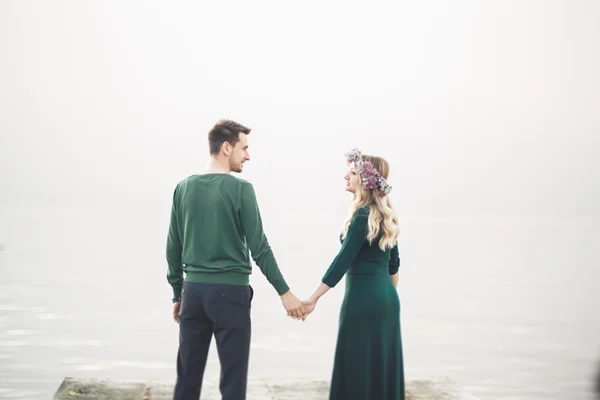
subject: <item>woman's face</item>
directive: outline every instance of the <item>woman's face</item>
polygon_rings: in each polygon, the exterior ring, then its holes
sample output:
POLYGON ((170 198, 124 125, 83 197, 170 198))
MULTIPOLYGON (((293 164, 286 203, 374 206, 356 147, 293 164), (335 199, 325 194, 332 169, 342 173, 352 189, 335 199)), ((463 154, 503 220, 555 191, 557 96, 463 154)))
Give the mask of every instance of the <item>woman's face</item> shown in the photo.
POLYGON ((357 190, 360 183, 360 175, 354 163, 351 163, 349 167, 348 171, 344 177, 346 181, 346 191, 353 193, 357 190))

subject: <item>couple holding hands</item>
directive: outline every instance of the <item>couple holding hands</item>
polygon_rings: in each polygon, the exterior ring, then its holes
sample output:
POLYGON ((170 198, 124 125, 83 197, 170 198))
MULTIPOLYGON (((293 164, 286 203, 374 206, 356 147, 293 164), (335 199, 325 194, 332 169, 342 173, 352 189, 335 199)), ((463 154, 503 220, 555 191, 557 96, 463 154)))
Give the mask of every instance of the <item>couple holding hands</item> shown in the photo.
POLYGON ((174 190, 166 253, 168 265, 167 279, 173 290, 173 317, 179 324, 179 347, 177 357, 177 378, 174 390, 174 400, 199 400, 210 343, 215 336, 221 367, 220 390, 223 400, 246 400, 246 395, 251 329, 250 306, 254 292, 248 281, 251 270, 250 256, 280 296, 288 315, 295 319, 305 319, 314 309, 319 299, 345 276, 345 295, 340 310, 338 334, 329 400, 405 400, 405 395, 400 320, 400 305, 397 290, 399 261, 398 242, 398 220, 389 196, 391 188, 386 181, 390 165, 381 157, 363 155, 357 148, 346 154, 348 170, 345 176, 346 190, 352 194, 351 208, 340 235, 341 248, 324 274, 319 285, 308 300, 301 302, 290 290, 281 273, 264 232, 254 189, 251 183, 233 176, 231 172, 241 173, 245 162, 250 160, 248 145, 249 128, 230 120, 220 120, 208 133, 210 160, 206 173, 193 175, 179 182, 174 190))

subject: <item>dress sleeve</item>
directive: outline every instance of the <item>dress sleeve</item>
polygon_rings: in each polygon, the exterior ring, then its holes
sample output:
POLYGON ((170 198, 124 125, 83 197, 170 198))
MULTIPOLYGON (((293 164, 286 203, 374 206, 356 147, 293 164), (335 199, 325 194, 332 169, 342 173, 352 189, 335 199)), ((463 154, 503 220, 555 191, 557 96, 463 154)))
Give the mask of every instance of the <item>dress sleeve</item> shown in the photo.
POLYGON ((368 225, 368 214, 359 209, 355 214, 349 227, 348 232, 337 255, 329 267, 322 279, 323 283, 330 287, 334 287, 341 279, 347 271, 351 264, 359 253, 366 240, 368 225))
POLYGON ((400 264, 400 262, 398 244, 396 244, 391 250, 389 264, 389 273, 390 275, 394 275, 398 272, 400 264))

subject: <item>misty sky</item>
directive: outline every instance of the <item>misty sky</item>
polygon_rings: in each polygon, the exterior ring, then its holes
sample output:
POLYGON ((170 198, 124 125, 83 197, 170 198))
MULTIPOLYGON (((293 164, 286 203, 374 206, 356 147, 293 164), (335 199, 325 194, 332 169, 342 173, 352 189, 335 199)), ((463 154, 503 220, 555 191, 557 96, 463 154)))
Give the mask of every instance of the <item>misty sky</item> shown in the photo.
POLYGON ((88 208, 121 211, 148 210, 161 213, 168 208, 173 188, 180 179, 203 170, 207 157, 206 132, 217 119, 227 116, 253 128, 250 138, 252 160, 242 176, 254 183, 264 207, 313 210, 347 205, 343 194, 344 152, 354 147, 386 157, 391 162, 394 199, 402 215, 437 216, 493 215, 529 217, 599 217, 600 209, 598 156, 600 121, 600 41, 598 1, 523 1, 285 2, 275 1, 239 2, 5 1, 0 2, 0 164, 1 208, 8 212, 25 207, 88 208))
MULTIPOLYGON (((32 334, 30 347, 4 346, 14 360, 33 365, 37 370, 18 368, 10 358, 5 371, 9 386, 53 376, 51 386, 75 372, 64 342, 93 339, 105 344, 94 357, 82 355, 82 368, 114 359, 173 363, 178 329, 170 319, 172 293, 166 281, 165 247, 173 191, 179 180, 204 171, 208 159, 207 132, 219 118, 231 118, 253 129, 249 137, 251 158, 241 176, 254 184, 268 237, 286 280, 300 298, 310 294, 340 247, 338 237, 350 198, 344 191, 345 153, 355 147, 390 160, 392 197, 401 220, 401 275, 400 282, 407 377, 449 376, 492 399, 530 392, 531 398, 573 398, 596 363, 600 325, 597 312, 600 253, 600 167, 600 0, 555 0, 267 1, 52 1, 0 0, 0 282, 5 328, 25 333, 27 313, 9 311, 46 309, 57 316, 73 314, 78 338, 59 319, 55 328, 34 316, 32 326, 61 346, 48 345, 45 359, 32 334), (134 336, 131 342, 124 341, 122 331, 134 336)), ((254 271, 253 342, 265 350, 254 358, 257 374, 287 373, 268 357, 289 357, 324 378, 329 373, 342 290, 332 291, 319 312, 302 326, 284 318, 276 294, 258 271, 254 271), (282 353, 289 340, 315 352, 282 353)), ((149 371, 131 367, 144 378, 173 376, 174 369, 149 371)), ((105 370, 107 378, 123 370, 105 370)))

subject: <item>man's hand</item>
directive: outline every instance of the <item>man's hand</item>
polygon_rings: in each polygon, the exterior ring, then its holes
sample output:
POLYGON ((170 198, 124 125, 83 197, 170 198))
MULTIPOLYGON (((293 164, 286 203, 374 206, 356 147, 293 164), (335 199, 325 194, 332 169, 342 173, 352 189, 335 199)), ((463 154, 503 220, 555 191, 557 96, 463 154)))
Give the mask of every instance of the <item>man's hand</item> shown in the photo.
POLYGON ((305 312, 304 307, 299 299, 289 291, 284 294, 281 297, 282 302, 285 309, 288 315, 297 320, 303 319, 305 312))
POLYGON ((304 307, 305 311, 305 313, 302 319, 302 320, 306 320, 306 319, 310 313, 311 314, 314 310, 316 305, 316 301, 306 300, 301 302, 304 307))
POLYGON ((181 306, 181 302, 177 302, 173 303, 173 318, 176 323, 179 323, 179 315, 181 306))

